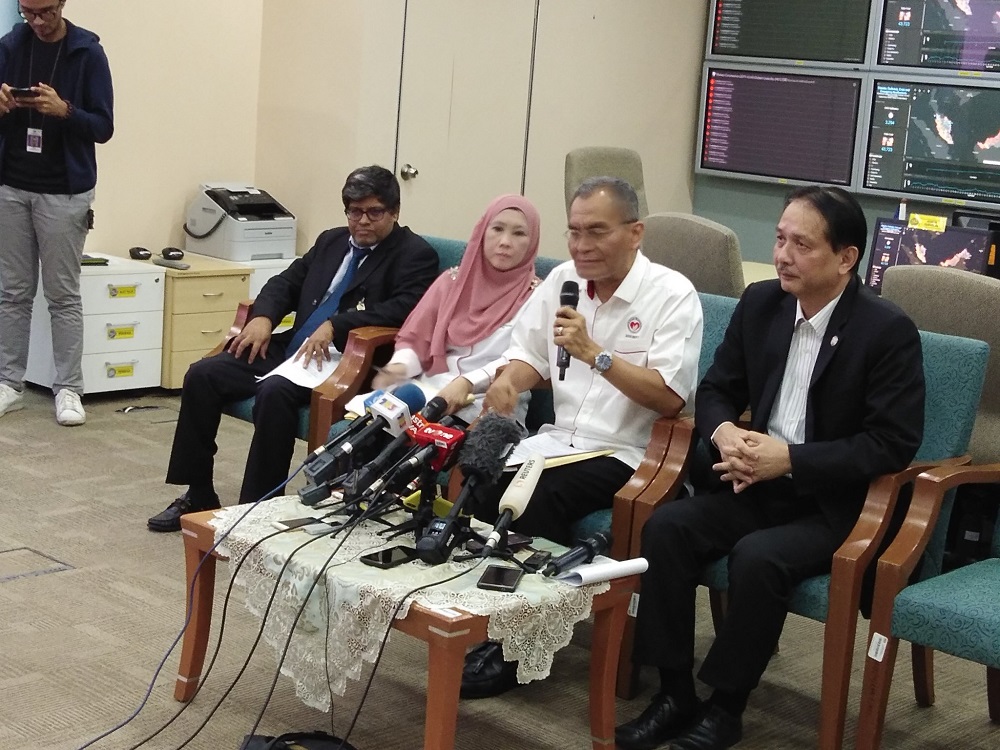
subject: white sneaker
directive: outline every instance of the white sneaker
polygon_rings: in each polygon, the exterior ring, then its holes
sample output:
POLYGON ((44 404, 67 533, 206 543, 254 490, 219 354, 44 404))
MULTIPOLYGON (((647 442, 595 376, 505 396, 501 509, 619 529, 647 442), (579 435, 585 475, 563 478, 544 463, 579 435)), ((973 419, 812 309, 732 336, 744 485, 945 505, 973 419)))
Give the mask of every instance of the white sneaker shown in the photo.
POLYGON ((65 426, 72 426, 85 424, 86 418, 86 414, 78 394, 68 389, 62 389, 55 395, 55 402, 56 418, 58 423, 65 426))
POLYGON ((0 416, 12 412, 20 410, 24 407, 23 400, 23 393, 6 384, 0 384, 0 416))

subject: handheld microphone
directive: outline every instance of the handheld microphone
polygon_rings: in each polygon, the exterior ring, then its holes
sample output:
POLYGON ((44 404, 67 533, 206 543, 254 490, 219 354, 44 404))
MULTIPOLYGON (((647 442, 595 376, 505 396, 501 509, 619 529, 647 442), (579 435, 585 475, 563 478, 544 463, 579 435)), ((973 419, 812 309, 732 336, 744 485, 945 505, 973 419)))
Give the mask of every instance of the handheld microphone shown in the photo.
POLYGON ((449 466, 460 445, 465 441, 466 434, 463 430, 437 423, 432 423, 424 426, 413 435, 414 446, 405 454, 382 476, 376 478, 362 494, 363 499, 372 499, 384 489, 391 489, 406 484, 417 477, 426 466, 435 472, 449 466))
MULTIPOLYGON (((579 286, 576 281, 568 280, 563 283, 560 293, 560 307, 571 307, 575 310, 579 301, 579 286)), ((565 372, 570 363, 571 357, 564 347, 558 347, 556 360, 559 373, 557 378, 561 381, 565 379, 565 372)))
POLYGON ((304 472, 308 480, 317 485, 329 480, 336 473, 339 460, 371 442, 384 431, 395 437, 403 434, 410 421, 410 415, 418 412, 424 405, 423 390, 411 383, 403 383, 388 394, 378 390, 365 399, 366 413, 364 418, 359 417, 355 422, 362 421, 361 425, 356 431, 353 426, 313 453, 321 459, 307 463, 304 472))
POLYGON ((574 547, 550 561, 541 572, 544 576, 551 577, 582 564, 592 561, 595 556, 603 553, 610 548, 612 541, 611 535, 599 532, 592 537, 581 541, 574 547))
POLYGON ((458 461, 465 478, 460 492, 447 516, 434 519, 417 542, 416 547, 419 559, 429 564, 436 565, 446 561, 455 545, 457 533, 468 526, 468 519, 462 517, 465 506, 478 488, 485 484, 496 484, 502 474, 508 456, 521 438, 521 429, 513 419, 495 413, 491 413, 484 416, 468 434, 458 461))
POLYGON ((506 536, 511 523, 520 517, 531 498, 544 468, 545 460, 543 454, 535 453, 528 457, 500 499, 499 507, 501 514, 493 530, 487 539, 481 553, 481 557, 488 557, 506 536))

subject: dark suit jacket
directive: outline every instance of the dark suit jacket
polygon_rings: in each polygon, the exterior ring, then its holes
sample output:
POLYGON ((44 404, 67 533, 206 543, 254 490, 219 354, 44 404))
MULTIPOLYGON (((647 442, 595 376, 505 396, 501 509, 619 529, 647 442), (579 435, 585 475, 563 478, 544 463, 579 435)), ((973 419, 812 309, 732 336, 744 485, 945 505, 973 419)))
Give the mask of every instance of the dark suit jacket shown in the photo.
MULTIPOLYGON (((340 302, 337 313, 330 318, 334 331, 334 346, 342 352, 351 329, 362 326, 400 326, 438 274, 438 255, 427 242, 408 228, 397 224, 392 231, 362 263, 340 302)), ((275 327, 291 310, 296 312, 295 324, 291 330, 275 336, 274 341, 285 347, 300 326, 305 322, 320 303, 348 251, 349 230, 345 227, 322 231, 313 247, 303 256, 295 260, 285 271, 269 280, 254 301, 253 317, 267 316, 275 327)))
MULTIPOLYGON (((830 524, 846 536, 858 518, 869 482, 879 475, 904 469, 913 459, 922 439, 925 394, 919 333, 912 321, 895 305, 876 296, 855 275, 849 283, 831 317, 812 374, 807 402, 805 444, 789 446, 794 486, 801 496, 813 495, 830 524)), ((696 427, 714 455, 718 456, 709 438, 724 421, 736 422, 749 406, 752 416, 752 429, 764 433, 782 380, 795 320, 796 297, 782 291, 779 280, 751 284, 743 294, 712 364, 696 394, 696 427)))

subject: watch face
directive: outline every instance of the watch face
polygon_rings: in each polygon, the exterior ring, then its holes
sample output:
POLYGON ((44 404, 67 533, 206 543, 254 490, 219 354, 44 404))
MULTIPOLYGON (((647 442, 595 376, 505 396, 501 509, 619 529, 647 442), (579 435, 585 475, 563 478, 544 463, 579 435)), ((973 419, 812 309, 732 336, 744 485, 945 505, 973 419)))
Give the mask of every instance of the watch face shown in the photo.
POLYGON ((604 351, 596 355, 594 368, 600 373, 606 372, 610 367, 612 363, 612 356, 610 352, 604 351))

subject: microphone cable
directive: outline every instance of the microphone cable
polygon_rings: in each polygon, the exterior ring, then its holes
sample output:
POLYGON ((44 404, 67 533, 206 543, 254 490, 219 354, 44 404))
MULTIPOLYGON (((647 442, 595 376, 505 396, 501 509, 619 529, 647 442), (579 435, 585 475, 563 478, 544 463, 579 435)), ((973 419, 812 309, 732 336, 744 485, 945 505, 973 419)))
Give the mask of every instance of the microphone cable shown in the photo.
POLYGON ((133 712, 121 722, 84 743, 76 750, 85 750, 98 742, 119 731, 137 718, 148 702, 157 680, 167 661, 184 636, 189 626, 193 612, 193 603, 195 586, 205 561, 244 519, 266 498, 284 488, 306 465, 302 462, 289 477, 249 506, 243 514, 227 529, 219 537, 207 551, 195 569, 188 588, 187 607, 187 614, 180 630, 155 669, 149 684, 139 704, 133 712))
MULTIPOLYGON (((264 542, 290 530, 282 529, 266 535, 252 544, 239 559, 234 569, 225 593, 216 642, 207 667, 201 676, 197 688, 190 698, 176 711, 174 715, 155 731, 136 744, 130 746, 127 750, 136 750, 153 739, 166 729, 189 708, 200 693, 212 671, 222 646, 230 601, 236 578, 243 565, 255 549, 264 542)), ((308 540, 289 555, 289 561, 296 552, 307 544, 339 531, 338 528, 324 534, 315 536, 308 540)), ((279 583, 287 564, 279 571, 278 579, 279 583)), ((270 594, 272 599, 277 589, 270 594)), ((260 635, 254 643, 255 648, 260 635)), ((253 656, 253 648, 249 656, 253 656)))

